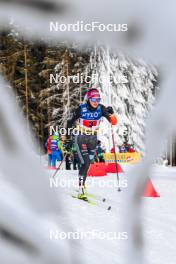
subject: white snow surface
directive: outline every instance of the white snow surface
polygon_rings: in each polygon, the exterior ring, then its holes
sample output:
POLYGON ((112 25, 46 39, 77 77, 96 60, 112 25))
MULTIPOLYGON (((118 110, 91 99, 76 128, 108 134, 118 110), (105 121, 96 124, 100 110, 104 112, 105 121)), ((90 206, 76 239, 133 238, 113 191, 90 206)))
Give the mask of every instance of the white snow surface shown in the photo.
MULTIPOLYGON (((65 210, 67 211, 66 220, 71 221, 72 226, 75 231, 84 232, 89 232, 96 229, 99 232, 126 232, 123 220, 123 209, 125 208, 127 200, 126 196, 129 188, 122 188, 122 192, 118 192, 116 187, 108 187, 109 182, 112 181, 116 182, 116 174, 108 174, 108 176, 102 177, 88 177, 88 192, 106 198, 106 203, 98 202, 98 206, 94 206, 80 200, 72 198, 71 195, 75 191, 75 186, 70 186, 64 187, 64 183, 68 183, 73 180, 76 185, 77 179, 77 171, 70 171, 60 170, 55 179, 62 185, 62 189, 58 188, 58 199, 62 196, 64 203, 65 210), (113 206, 110 211, 106 210, 106 204, 113 206), (94 185, 90 183, 94 181, 94 185), (101 187, 104 183, 105 187, 101 187), (100 208, 99 204, 103 205, 100 208)), ((157 165, 153 167, 151 178, 155 188, 160 195, 160 198, 141 198, 143 201, 143 208, 142 223, 144 230, 144 239, 145 243, 144 248, 144 253, 145 263, 156 264, 165 263, 174 264, 176 260, 175 246, 176 242, 175 231, 176 233, 176 218, 175 214, 176 210, 176 203, 174 203, 176 195, 176 168, 171 168, 157 165)), ((112 264, 121 264, 125 263, 124 251, 127 247, 128 240, 86 239, 80 239, 79 247, 73 243, 73 249, 79 256, 84 256, 82 264, 96 264, 100 262, 103 264, 111 263, 112 264)), ((127 179, 127 175, 135 165, 123 165, 124 173, 119 175, 122 183, 127 179)))

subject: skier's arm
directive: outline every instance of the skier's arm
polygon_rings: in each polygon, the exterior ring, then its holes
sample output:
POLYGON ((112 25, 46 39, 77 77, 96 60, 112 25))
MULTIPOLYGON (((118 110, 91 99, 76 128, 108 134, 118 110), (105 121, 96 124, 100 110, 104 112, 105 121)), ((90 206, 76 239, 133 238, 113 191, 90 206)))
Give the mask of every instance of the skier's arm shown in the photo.
POLYGON ((67 126, 66 127, 67 133, 66 137, 69 138, 70 136, 69 130, 73 127, 77 119, 78 120, 79 119, 81 114, 81 110, 80 105, 73 113, 72 118, 67 121, 67 126))
POLYGON ((102 105, 102 113, 105 118, 113 125, 116 125, 117 123, 117 119, 114 113, 113 108, 109 106, 110 107, 104 107, 106 106, 102 105))

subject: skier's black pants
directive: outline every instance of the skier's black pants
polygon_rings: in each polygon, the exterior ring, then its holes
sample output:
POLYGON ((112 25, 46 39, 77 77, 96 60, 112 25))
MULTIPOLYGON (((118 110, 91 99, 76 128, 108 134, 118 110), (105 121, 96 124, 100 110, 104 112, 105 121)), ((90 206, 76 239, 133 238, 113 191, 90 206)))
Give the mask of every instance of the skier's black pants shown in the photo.
POLYGON ((80 180, 79 184, 82 185, 82 184, 84 185, 86 180, 87 174, 90 164, 94 159, 95 152, 97 144, 97 135, 87 135, 81 134, 75 136, 75 142, 79 159, 80 161, 79 178, 80 180))

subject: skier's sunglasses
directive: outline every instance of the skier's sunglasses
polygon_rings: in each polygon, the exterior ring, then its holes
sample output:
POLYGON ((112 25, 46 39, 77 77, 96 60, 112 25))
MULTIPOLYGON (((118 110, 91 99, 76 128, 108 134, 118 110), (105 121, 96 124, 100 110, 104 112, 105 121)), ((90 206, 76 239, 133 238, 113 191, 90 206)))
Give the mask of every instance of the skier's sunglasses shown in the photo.
POLYGON ((98 103, 102 100, 100 98, 90 98, 90 101, 95 103, 96 102, 98 103))

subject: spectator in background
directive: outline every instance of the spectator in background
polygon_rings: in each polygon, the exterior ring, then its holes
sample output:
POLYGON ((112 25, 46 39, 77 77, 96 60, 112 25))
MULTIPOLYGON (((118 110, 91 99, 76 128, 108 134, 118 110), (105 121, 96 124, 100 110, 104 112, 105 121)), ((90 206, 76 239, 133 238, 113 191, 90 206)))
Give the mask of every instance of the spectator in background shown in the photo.
POLYGON ((72 146, 73 161, 73 168, 74 170, 78 170, 80 167, 80 163, 77 151, 76 145, 74 142, 72 146))
POLYGON ((46 149, 47 147, 48 161, 48 168, 51 168, 52 152, 50 148, 50 144, 52 136, 49 136, 45 144, 46 149))
POLYGON ((98 162, 105 162, 104 156, 105 150, 101 145, 101 141, 99 140, 98 140, 96 148, 95 157, 95 161, 98 162))
POLYGON ((62 145, 59 139, 58 133, 56 132, 55 131, 54 135, 50 136, 49 137, 45 145, 47 147, 48 155, 48 160, 49 168, 52 169, 56 169, 56 163, 57 161, 61 161, 63 157, 62 150, 62 145))

